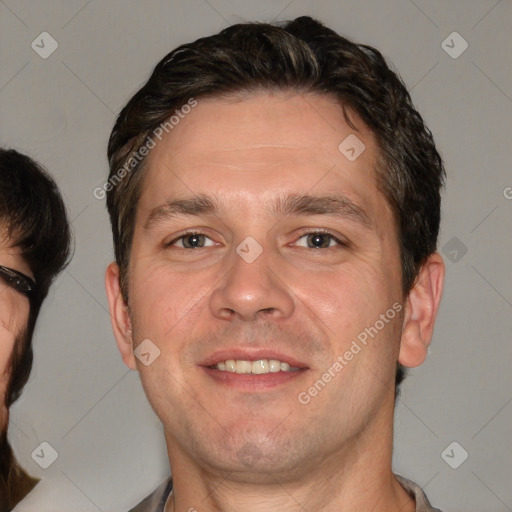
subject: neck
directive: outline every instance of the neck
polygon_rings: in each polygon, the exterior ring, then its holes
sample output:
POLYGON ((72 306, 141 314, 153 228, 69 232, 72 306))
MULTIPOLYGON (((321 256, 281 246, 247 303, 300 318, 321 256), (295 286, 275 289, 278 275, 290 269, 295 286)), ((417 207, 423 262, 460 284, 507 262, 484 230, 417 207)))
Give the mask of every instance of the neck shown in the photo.
POLYGON ((171 436, 167 435, 168 452, 173 474, 173 493, 168 502, 165 512, 233 512, 241 510, 245 512, 267 512, 271 511, 290 512, 316 511, 329 512, 354 512, 363 510, 367 512, 388 511, 414 512, 415 504, 393 475, 391 469, 392 447, 392 408, 390 417, 385 413, 354 438, 348 440, 334 452, 325 456, 319 464, 310 465, 306 459, 300 468, 285 474, 271 473, 240 476, 240 471, 226 472, 210 466, 200 465, 186 454, 171 436))

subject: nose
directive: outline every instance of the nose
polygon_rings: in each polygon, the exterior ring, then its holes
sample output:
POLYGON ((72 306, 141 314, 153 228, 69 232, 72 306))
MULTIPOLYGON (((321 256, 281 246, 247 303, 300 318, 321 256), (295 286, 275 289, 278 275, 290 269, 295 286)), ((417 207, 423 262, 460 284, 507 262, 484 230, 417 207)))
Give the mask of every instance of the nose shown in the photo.
POLYGON ((270 248, 265 250, 252 262, 247 261, 234 251, 230 258, 229 269, 224 277, 218 284, 212 293, 210 299, 210 308, 213 315, 219 319, 230 320, 237 318, 243 320, 255 320, 259 317, 276 320, 289 318, 293 313, 295 305, 292 291, 280 276, 276 263, 276 257, 272 255, 270 248))

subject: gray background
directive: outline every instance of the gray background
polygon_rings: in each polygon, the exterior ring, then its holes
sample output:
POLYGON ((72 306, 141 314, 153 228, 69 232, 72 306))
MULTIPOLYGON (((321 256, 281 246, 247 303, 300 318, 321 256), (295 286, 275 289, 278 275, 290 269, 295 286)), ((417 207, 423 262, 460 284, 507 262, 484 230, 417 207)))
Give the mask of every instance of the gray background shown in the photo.
MULTIPOLYGON (((1 66, 0 79, 1 144, 21 150, 42 162, 53 173, 66 199, 76 239, 76 251, 70 266, 58 280, 43 309, 36 335, 34 371, 24 394, 11 411, 10 438, 21 463, 57 493, 67 511, 123 511, 163 481, 169 469, 160 425, 145 399, 136 373, 128 370, 120 360, 111 330, 103 281, 105 267, 112 258, 111 238, 104 201, 96 200, 92 191, 107 177, 106 142, 118 111, 148 77, 156 62, 177 45, 218 31, 227 25, 246 20, 286 20, 304 14, 313 15, 350 38, 376 46, 394 64, 412 92, 413 99, 434 134, 448 171, 439 248, 444 252, 447 268, 446 289, 428 361, 409 375, 403 389, 396 416, 395 471, 423 485, 431 501, 445 511, 503 512, 512 510, 511 429, 512 410, 511 361, 512 301, 511 256, 512 184, 511 161, 512 96, 511 55, 512 4, 509 0, 461 1, 394 0, 386 1, 326 0, 318 2, 302 0, 257 1, 203 0, 178 1, 92 0, 45 1, 7 0, 0 1, 1 66), (46 470, 37 465, 30 454, 44 440, 57 450, 59 458, 46 470), (454 440, 470 454, 457 470, 448 465, 440 454, 454 440), (58 49, 44 60, 30 46, 43 30, 58 42, 58 49), (457 58, 452 58, 440 44, 456 30, 470 46, 457 58)), ((452 463, 460 462, 463 451, 458 447, 450 453, 452 463)), ((461 40, 447 40, 453 51, 461 49, 461 40)))

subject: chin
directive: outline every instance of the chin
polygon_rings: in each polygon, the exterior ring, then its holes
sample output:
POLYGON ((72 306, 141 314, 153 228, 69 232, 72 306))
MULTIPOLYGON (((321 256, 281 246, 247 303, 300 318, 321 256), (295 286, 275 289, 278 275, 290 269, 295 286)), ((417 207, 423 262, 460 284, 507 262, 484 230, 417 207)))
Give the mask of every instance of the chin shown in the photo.
POLYGON ((296 435, 281 431, 278 436, 271 428, 253 430, 237 430, 236 433, 226 432, 222 439, 212 439, 207 436, 201 437, 202 441, 196 446, 202 453, 197 457, 214 471, 234 473, 229 477, 239 482, 254 483, 275 483, 275 478, 285 479, 298 474, 306 470, 304 460, 308 440, 296 435))

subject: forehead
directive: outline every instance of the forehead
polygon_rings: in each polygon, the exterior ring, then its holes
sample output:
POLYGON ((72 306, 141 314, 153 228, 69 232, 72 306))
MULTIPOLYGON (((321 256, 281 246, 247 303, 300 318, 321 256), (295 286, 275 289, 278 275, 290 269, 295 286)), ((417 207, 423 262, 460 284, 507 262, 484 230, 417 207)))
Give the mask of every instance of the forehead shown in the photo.
POLYGON ((198 99, 198 105, 182 118, 156 146, 148 157, 140 207, 143 210, 170 199, 169 195, 188 197, 198 193, 229 194, 230 204, 243 208, 282 193, 340 191, 369 210, 384 201, 376 187, 375 170, 377 155, 377 146, 372 133, 357 116, 348 112, 356 130, 347 123, 341 105, 329 95, 285 93, 274 94, 262 93, 242 99, 198 99), (364 150, 355 160, 350 160, 339 148, 350 135, 364 150))

